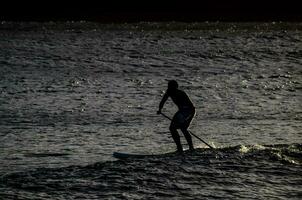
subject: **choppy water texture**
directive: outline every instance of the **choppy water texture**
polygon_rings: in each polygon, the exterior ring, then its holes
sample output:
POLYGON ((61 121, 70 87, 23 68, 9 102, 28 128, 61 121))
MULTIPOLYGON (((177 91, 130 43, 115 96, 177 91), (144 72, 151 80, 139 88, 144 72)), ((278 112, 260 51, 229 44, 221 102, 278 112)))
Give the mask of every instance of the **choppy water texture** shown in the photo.
MULTIPOLYGON (((100 24, 84 22, 48 23, 18 23, 2 22, 0 28, 0 198, 12 199, 163 199, 299 199, 302 194, 301 146, 302 132, 302 25, 290 23, 214 23, 184 24, 180 23, 100 24), (181 88, 187 92, 196 106, 197 114, 190 130, 218 149, 210 150, 200 141, 194 138, 194 145, 199 148, 196 152, 183 155, 164 154, 175 151, 175 146, 168 132, 169 120, 155 114, 160 100, 169 79, 178 79, 181 88), (158 155, 138 159, 116 160, 111 156, 114 151, 158 155)), ((163 111, 170 116, 177 110, 170 100, 163 111)))

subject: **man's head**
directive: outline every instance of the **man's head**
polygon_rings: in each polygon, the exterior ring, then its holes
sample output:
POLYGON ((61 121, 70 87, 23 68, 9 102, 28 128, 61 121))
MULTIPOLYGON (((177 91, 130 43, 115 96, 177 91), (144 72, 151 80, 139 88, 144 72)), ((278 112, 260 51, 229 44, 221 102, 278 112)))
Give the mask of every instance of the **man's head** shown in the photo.
POLYGON ((178 89, 178 83, 174 80, 170 80, 168 83, 168 90, 173 91, 177 89, 178 89))

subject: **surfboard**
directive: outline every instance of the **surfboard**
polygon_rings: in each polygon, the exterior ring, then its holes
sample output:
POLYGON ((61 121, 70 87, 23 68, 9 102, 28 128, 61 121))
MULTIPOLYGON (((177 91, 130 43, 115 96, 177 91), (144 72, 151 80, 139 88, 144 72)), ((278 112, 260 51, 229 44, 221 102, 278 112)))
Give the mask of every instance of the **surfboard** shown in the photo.
POLYGON ((163 157, 179 155, 186 155, 184 154, 193 153, 186 150, 185 150, 183 154, 179 154, 179 153, 175 151, 173 152, 168 152, 160 154, 134 154, 130 153, 116 152, 113 153, 113 157, 117 158, 118 159, 138 158, 144 158, 159 157, 163 157))
POLYGON ((152 154, 136 154, 126 153, 118 152, 114 152, 113 155, 113 157, 120 159, 135 158, 142 158, 146 157, 155 156, 152 154))

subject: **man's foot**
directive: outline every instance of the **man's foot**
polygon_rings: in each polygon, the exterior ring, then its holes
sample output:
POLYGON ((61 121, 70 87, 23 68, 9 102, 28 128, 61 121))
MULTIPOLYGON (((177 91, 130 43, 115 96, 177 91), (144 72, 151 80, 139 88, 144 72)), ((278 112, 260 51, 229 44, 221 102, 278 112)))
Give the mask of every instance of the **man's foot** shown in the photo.
POLYGON ((175 152, 178 154, 183 154, 185 152, 181 149, 179 149, 175 152))
POLYGON ((189 152, 194 152, 195 150, 192 146, 190 149, 189 147, 189 152))

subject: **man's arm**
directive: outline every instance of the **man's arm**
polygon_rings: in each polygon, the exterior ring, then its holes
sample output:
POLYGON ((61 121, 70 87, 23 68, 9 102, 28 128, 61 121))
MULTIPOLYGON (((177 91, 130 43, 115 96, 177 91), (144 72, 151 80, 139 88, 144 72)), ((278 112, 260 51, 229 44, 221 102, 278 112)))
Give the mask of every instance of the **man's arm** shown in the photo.
POLYGON ((159 111, 158 109, 157 114, 160 114, 163 107, 169 96, 167 92, 166 92, 163 97, 159 105, 159 111))

